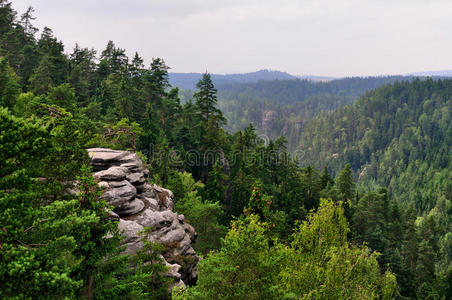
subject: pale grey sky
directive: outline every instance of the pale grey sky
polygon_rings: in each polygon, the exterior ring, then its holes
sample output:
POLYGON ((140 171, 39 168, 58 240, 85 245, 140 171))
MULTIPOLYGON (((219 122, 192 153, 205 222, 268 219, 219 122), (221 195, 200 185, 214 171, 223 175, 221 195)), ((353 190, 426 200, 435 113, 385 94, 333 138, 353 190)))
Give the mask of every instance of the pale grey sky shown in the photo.
POLYGON ((118 47, 125 48, 130 55, 136 51, 149 63, 152 57, 162 57, 174 72, 240 73, 266 69, 278 70, 300 75, 320 75, 339 76, 399 74, 418 71, 452 69, 452 0, 133 0, 13 0, 13 5, 20 15, 29 5, 35 7, 36 25, 41 28, 46 25, 54 30, 55 35, 65 43, 67 53, 71 51, 76 42, 83 47, 93 47, 100 52, 104 49, 108 40, 113 40, 118 47))

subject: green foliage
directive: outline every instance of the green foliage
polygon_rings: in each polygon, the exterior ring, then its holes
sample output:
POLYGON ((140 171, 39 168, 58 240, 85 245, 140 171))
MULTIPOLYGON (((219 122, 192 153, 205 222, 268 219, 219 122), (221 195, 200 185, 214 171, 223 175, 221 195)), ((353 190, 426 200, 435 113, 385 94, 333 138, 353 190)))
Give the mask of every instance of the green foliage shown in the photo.
POLYGON ((164 246, 155 242, 152 242, 148 239, 151 228, 145 228, 141 234, 141 238, 144 245, 141 249, 137 251, 131 259, 130 264, 123 265, 122 269, 112 266, 112 269, 116 271, 116 276, 108 278, 104 283, 103 289, 96 291, 95 296, 96 299, 169 299, 169 287, 173 280, 164 275, 170 268, 163 263, 162 253, 166 250, 164 246))
POLYGON ((87 154, 76 141, 77 136, 70 133, 71 120, 66 118, 60 120, 50 119, 45 121, 21 119, 13 116, 5 108, 0 108, 1 128, 1 150, 3 163, 0 170, 0 201, 2 228, 0 235, 1 245, 0 266, 0 276, 2 283, 1 296, 6 297, 56 298, 75 297, 83 290, 90 291, 92 278, 96 277, 108 254, 118 248, 119 236, 115 234, 116 224, 107 221, 106 204, 98 201, 97 187, 86 170, 80 171, 80 166, 84 164, 87 154), (85 173, 81 179, 81 194, 78 200, 65 192, 65 185, 71 185, 71 180, 81 172, 85 173), (113 236, 105 240, 107 232, 113 236))
POLYGON ((407 80, 408 77, 394 76, 386 77, 360 77, 346 78, 322 82, 318 82, 307 80, 266 80, 253 83, 231 84, 217 84, 218 94, 218 105, 228 120, 227 129, 232 132, 243 130, 251 123, 255 126, 258 133, 264 134, 274 140, 283 134, 288 140, 288 148, 291 152, 300 148, 300 132, 305 129, 311 119, 324 112, 331 112, 343 106, 353 103, 355 99, 367 92, 396 81, 407 80))
POLYGON ((384 249, 388 246, 387 233, 387 226, 389 222, 388 213, 389 209, 388 204, 387 190, 381 190, 377 192, 373 191, 365 194, 364 196, 360 198, 358 203, 355 208, 355 212, 353 216, 353 232, 356 236, 356 239, 362 242, 367 242, 370 248, 383 253, 384 249))
POLYGON ((21 93, 18 97, 14 106, 12 110, 16 116, 25 117, 29 117, 36 113, 37 111, 37 107, 39 107, 41 103, 44 103, 44 100, 42 96, 36 96, 32 93, 30 92, 26 92, 28 93, 21 93))
POLYGON ((225 196, 226 189, 225 184, 227 177, 224 173, 224 166, 220 165, 220 160, 217 159, 215 164, 209 174, 209 176, 205 186, 204 199, 208 199, 213 202, 220 202, 224 200, 225 196))
POLYGON ((281 249, 284 260, 281 276, 281 280, 284 284, 284 288, 290 297, 296 299, 389 299, 393 297, 396 285, 395 276, 388 272, 382 276, 380 272, 376 253, 371 253, 368 248, 351 245, 347 242, 347 234, 349 230, 343 209, 340 204, 335 204, 330 200, 322 200, 317 212, 310 214, 307 221, 304 221, 294 235, 294 240, 289 247, 281 249))
POLYGON ((451 103, 450 87, 452 83, 450 80, 430 80, 402 82, 379 89, 360 98, 354 105, 342 108, 330 115, 323 114, 311 122, 302 135, 302 142, 306 151, 306 162, 318 165, 326 165, 336 173, 349 162, 356 175, 360 174, 361 182, 365 185, 370 181, 375 180, 377 184, 388 187, 390 196, 394 196, 404 203, 414 203, 418 213, 426 213, 435 206, 435 199, 447 194, 449 178, 450 158, 451 134, 450 117, 451 103))
POLYGON ((216 250, 220 248, 220 239, 226 234, 226 227, 219 222, 224 218, 222 210, 218 202, 202 199, 199 193, 204 189, 204 185, 200 182, 195 182, 189 173, 174 172, 170 178, 167 187, 173 191, 175 196, 175 211, 184 214, 186 221, 190 222, 194 227, 198 233, 198 237, 193 247, 199 253, 206 254, 212 250, 216 250))
MULTIPOLYGON (((449 205, 451 201, 451 138, 452 80, 417 79, 407 82, 398 82, 366 94, 356 101, 353 105, 344 107, 331 114, 321 114, 311 122, 302 133, 301 142, 305 146, 306 164, 325 165, 336 174, 344 165, 349 164, 346 178, 359 178, 357 190, 364 195, 356 197, 351 190, 342 188, 342 200, 351 198, 352 202, 350 213, 354 235, 359 236, 358 241, 367 243, 372 249, 383 253, 379 260, 382 265, 388 265, 399 278, 399 290, 402 296, 415 297, 418 289, 423 286, 422 291, 429 290, 428 286, 438 286, 434 282, 443 275, 451 259, 439 241, 446 241, 446 236, 452 230, 449 205), (415 215, 425 217, 421 220, 435 219, 440 221, 429 229, 427 236, 423 232, 423 226, 429 222, 415 225, 415 215), (375 190, 377 185, 387 187, 385 192, 375 190), (401 207, 394 210, 394 202, 398 202, 401 207), (409 207, 406 214, 398 213, 409 207), (376 191, 363 192, 363 189, 376 191)), ((336 185, 351 186, 342 182, 343 170, 336 180, 336 185)))
POLYGON ((193 95, 195 102, 199 110, 200 117, 203 122, 205 127, 212 120, 218 126, 225 122, 225 118, 222 116, 222 112, 216 107, 217 101, 217 91, 214 86, 208 73, 205 73, 200 81, 198 82, 196 87, 200 90, 193 95))
POLYGON ((126 118, 121 118, 117 123, 112 125, 110 124, 105 125, 104 129, 104 133, 96 135, 93 139, 92 144, 97 145, 103 146, 115 149, 129 149, 136 152, 137 142, 138 138, 142 135, 143 131, 137 122, 131 122, 126 118))
POLYGON ((180 296, 198 298, 222 295, 226 298, 388 298, 393 296, 396 275, 398 296, 412 298, 450 298, 452 246, 451 152, 452 142, 451 101, 452 81, 426 79, 395 83, 400 77, 372 78, 349 78, 320 83, 284 80, 214 87, 209 74, 204 74, 193 94, 172 89, 168 80, 168 67, 162 58, 155 58, 147 68, 137 52, 130 60, 125 51, 110 41, 98 58, 94 50, 76 46, 71 54, 65 55, 63 45, 47 27, 37 39, 32 7, 19 18, 7 0, 0 0, 0 107, 0 129, 0 214, 2 222, 0 229, 2 296, 54 298, 75 297, 120 298, 167 297, 166 282, 162 277, 158 246, 143 240, 146 249, 133 260, 118 254, 116 226, 105 218, 105 203, 97 201, 97 192, 88 171, 81 168, 88 160, 85 147, 96 146, 129 149, 145 155, 153 178, 175 191, 175 211, 183 214, 199 233, 195 250, 208 256, 201 264, 199 285, 180 296), (79 175, 83 195, 78 200, 65 192, 79 175), (235 219, 233 227, 221 244, 228 222, 235 219), (260 141, 258 133, 265 133, 276 140, 260 141), (367 93, 356 101, 356 97, 387 83, 392 84, 367 93), (230 135, 223 127, 236 132, 230 135), (324 168, 322 172, 309 165, 324 168))
POLYGON ((198 264, 199 274, 197 285, 191 288, 184 294, 174 297, 176 299, 211 299, 215 298, 230 299, 274 299, 278 297, 279 293, 275 288, 277 284, 277 279, 278 261, 269 245, 270 242, 266 235, 267 226, 259 221, 258 217, 254 215, 250 215, 244 219, 240 219, 232 223, 232 227, 223 241, 221 250, 210 254, 198 264))
POLYGON ((45 55, 41 60, 39 66, 35 70, 33 74, 30 78, 30 85, 31 91, 37 94, 44 94, 55 84, 52 77, 52 67, 49 58, 45 55))
POLYGON ((395 276, 389 272, 381 275, 376 253, 371 253, 368 248, 351 245, 347 242, 348 225, 341 205, 328 200, 322 200, 318 211, 310 214, 307 221, 301 224, 293 237, 293 242, 289 245, 269 239, 269 224, 261 222, 258 216, 251 214, 232 223, 231 228, 223 241, 221 250, 210 254, 200 262, 198 284, 185 292, 173 295, 173 299, 210 299, 218 297, 226 299, 387 299, 393 298, 396 287, 395 276))
POLYGON ((16 99, 20 92, 20 87, 18 81, 19 81, 17 76, 14 72, 9 66, 7 60, 0 57, 0 106, 7 107, 11 109, 14 105, 16 101, 16 99))
POLYGON ((48 104, 51 105, 55 105, 61 107, 70 112, 74 112, 76 109, 76 96, 74 91, 67 82, 66 83, 49 89, 47 94, 48 104))
POLYGON ((83 279, 84 284, 79 292, 84 297, 88 299, 92 299, 94 295, 101 291, 105 291, 111 288, 107 283, 127 266, 127 257, 119 254, 121 238, 116 222, 108 221, 108 206, 104 200, 100 200, 101 191, 92 177, 90 168, 84 168, 81 175, 78 179, 80 183, 80 189, 78 203, 84 210, 95 212, 97 219, 90 226, 81 232, 83 239, 76 253, 81 257, 79 265, 71 271, 73 275, 83 279))

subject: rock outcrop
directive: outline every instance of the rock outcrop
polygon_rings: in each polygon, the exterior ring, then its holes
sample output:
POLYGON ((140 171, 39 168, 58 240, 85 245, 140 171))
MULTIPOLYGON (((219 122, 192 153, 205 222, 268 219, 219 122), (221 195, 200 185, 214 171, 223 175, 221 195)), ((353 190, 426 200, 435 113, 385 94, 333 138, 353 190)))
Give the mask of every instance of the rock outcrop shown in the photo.
POLYGON ((261 119, 261 126, 265 133, 266 132, 270 132, 273 127, 274 122, 277 120, 278 116, 278 115, 277 111, 271 110, 267 110, 269 111, 263 111, 261 119))
POLYGON ((149 236, 150 240, 158 242, 166 246, 167 250, 163 254, 166 264, 171 267, 167 275, 175 280, 174 285, 192 284, 196 281, 197 275, 196 265, 199 259, 191 245, 196 240, 196 233, 193 227, 185 222, 184 216, 173 212, 173 193, 169 190, 148 183, 149 171, 143 164, 137 154, 131 152, 101 148, 88 149, 95 178, 100 186, 104 189, 101 197, 115 207, 110 217, 119 221, 118 225, 125 237, 126 248, 125 253, 133 254, 143 246, 139 232, 146 227, 152 227, 149 236))

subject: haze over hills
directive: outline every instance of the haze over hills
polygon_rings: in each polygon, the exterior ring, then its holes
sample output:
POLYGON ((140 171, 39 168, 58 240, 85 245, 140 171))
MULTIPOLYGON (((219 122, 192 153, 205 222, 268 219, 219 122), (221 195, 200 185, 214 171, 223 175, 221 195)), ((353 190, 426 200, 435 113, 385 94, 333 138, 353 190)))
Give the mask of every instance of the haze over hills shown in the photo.
MULTIPOLYGON (((255 72, 227 74, 211 74, 212 81, 216 87, 220 87, 233 84, 246 83, 255 83, 259 81, 288 80, 304 79, 316 82, 323 82, 346 78, 350 78, 348 77, 318 76, 312 75, 293 75, 286 72, 274 70, 263 69, 255 72)), ((202 78, 202 73, 189 72, 191 73, 169 73, 169 81, 172 86, 187 90, 192 90, 196 89, 196 83, 202 78)), ((452 77, 452 70, 439 70, 437 71, 424 71, 408 73, 403 75, 389 75, 367 76, 362 77, 390 77, 396 76, 415 77, 419 76, 422 77, 452 77)), ((352 76, 355 77, 360 77, 362 76, 352 76)))
POLYGON ((425 76, 444 77, 452 77, 452 70, 440 70, 436 71, 424 71, 407 74, 409 76, 425 76))
MULTIPOLYGON (((383 86, 397 82, 410 81, 417 77, 424 81, 428 76, 412 75, 357 77, 335 78, 331 77, 297 76, 278 71, 261 70, 251 73, 222 75, 212 74, 213 81, 218 91, 218 103, 219 107, 228 120, 225 129, 232 133, 245 129, 249 124, 253 125, 260 134, 264 134, 273 140, 283 135, 287 138, 289 151, 293 151, 299 143, 300 133, 305 125, 314 117, 321 112, 331 112, 345 105, 351 104, 362 95, 383 86)), ((172 73, 170 77, 170 84, 182 88, 181 97, 183 102, 193 97, 193 93, 196 89, 196 83, 202 75, 198 73, 172 73)), ((432 76, 436 78, 442 77, 432 76)))
MULTIPOLYGON (((304 75, 300 76, 296 75, 292 75, 286 72, 265 69, 254 72, 231 74, 211 74, 212 80, 215 86, 228 85, 238 83, 252 83, 260 81, 283 80, 308 79, 314 81, 326 81, 333 80, 335 77, 304 75)), ((202 75, 201 73, 169 73, 169 80, 171 85, 176 86, 182 89, 188 89, 192 90, 196 88, 196 83, 201 79, 202 75)))
MULTIPOLYGON (((325 82, 316 82, 308 80, 282 80, 264 81, 218 86, 218 105, 227 118, 228 122, 225 128, 231 132, 242 130, 252 123, 260 134, 264 134, 273 139, 284 136, 288 139, 288 149, 293 150, 297 146, 300 135, 300 131, 307 122, 321 112, 333 111, 342 106, 351 104, 360 96, 379 87, 399 81, 410 81, 414 77, 394 76, 382 76, 380 77, 357 77, 332 80, 325 82)), ((184 92, 184 97, 191 97, 184 92)))

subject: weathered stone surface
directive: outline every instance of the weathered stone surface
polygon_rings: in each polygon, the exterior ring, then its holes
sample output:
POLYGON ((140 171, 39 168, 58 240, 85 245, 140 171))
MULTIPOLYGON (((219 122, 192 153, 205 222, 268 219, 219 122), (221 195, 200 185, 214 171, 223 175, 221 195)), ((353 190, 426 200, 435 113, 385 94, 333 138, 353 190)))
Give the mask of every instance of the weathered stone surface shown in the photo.
POLYGON ((105 181, 100 181, 102 182, 98 182, 98 186, 102 188, 103 189, 107 188, 109 187, 109 183, 105 181))
POLYGON ((129 182, 135 186, 138 185, 143 185, 146 181, 146 179, 143 173, 132 173, 128 175, 126 177, 129 182))
POLYGON ((105 190, 100 198, 106 200, 110 204, 114 206, 119 209, 121 207, 126 203, 134 199, 137 194, 136 189, 133 185, 126 181, 123 181, 124 185, 117 187, 110 187, 105 190))
POLYGON ((159 201, 157 199, 153 198, 145 197, 141 197, 142 200, 145 204, 148 207, 152 210, 156 211, 160 209, 159 201))
POLYGON ((125 203, 125 205, 117 209, 119 217, 120 216, 128 216, 139 213, 145 206, 142 200, 135 198, 135 199, 129 202, 125 203))
POLYGON ((174 198, 173 192, 169 190, 153 184, 152 188, 154 189, 157 194, 157 196, 160 201, 160 210, 173 210, 174 206, 173 198, 174 198))
MULTIPOLYGON (((113 188, 117 188, 125 186, 130 184, 127 180, 123 180, 121 181, 113 181, 107 182, 107 187, 113 188)), ((99 184, 100 185, 102 182, 99 183, 99 184)))
POLYGON ((142 190, 141 194, 143 197, 153 198, 157 198, 157 193, 155 189, 149 184, 147 184, 143 186, 143 192, 142 190))
POLYGON ((171 269, 164 275, 174 279, 172 286, 178 286, 195 283, 197 276, 197 270, 196 266, 199 259, 191 245, 196 239, 196 233, 194 228, 186 222, 184 216, 173 212, 174 203, 172 191, 148 183, 149 171, 135 153, 124 151, 100 148, 92 148, 88 150, 90 156, 95 178, 101 182, 97 183, 103 188, 102 198, 115 207, 114 212, 110 212, 109 218, 118 221, 118 226, 125 238, 123 242, 126 246, 124 253, 132 255, 144 246, 139 233, 146 227, 151 227, 149 239, 165 245, 167 249, 163 254, 165 262, 171 269))
POLYGON ((99 179, 105 181, 121 181, 125 179, 127 174, 125 171, 126 169, 128 172, 128 169, 117 166, 113 166, 106 170, 100 171, 95 173, 93 176, 95 179, 99 179))
POLYGON ((119 215, 110 210, 108 210, 108 215, 109 213, 108 219, 112 221, 120 221, 120 219, 119 215))
POLYGON ((128 152, 124 151, 108 149, 104 148, 91 148, 87 149, 88 153, 91 158, 91 164, 94 171, 98 171, 107 169, 112 166, 119 165, 119 160, 128 154, 128 152))

